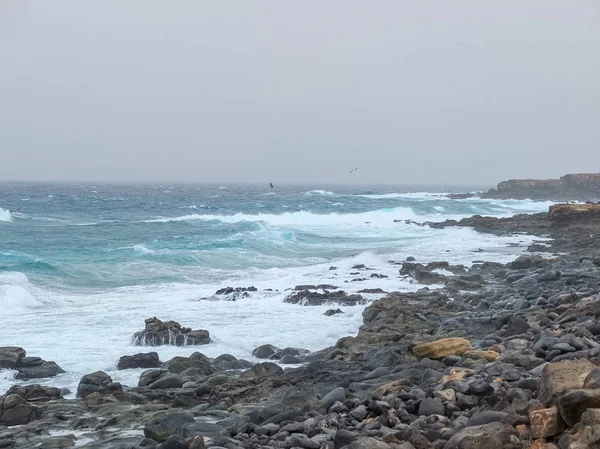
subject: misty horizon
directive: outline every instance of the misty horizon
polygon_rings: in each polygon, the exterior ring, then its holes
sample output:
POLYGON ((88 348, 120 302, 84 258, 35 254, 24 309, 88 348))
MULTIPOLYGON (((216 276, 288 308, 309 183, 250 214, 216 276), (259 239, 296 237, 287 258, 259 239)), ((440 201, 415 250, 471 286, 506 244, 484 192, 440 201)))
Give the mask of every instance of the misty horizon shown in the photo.
POLYGON ((0 5, 0 181, 138 184, 166 183, 312 185, 476 185, 492 187, 504 179, 557 178, 567 173, 600 172, 600 3, 588 0, 566 4, 560 0, 490 3, 460 0, 452 4, 343 1, 288 3, 249 2, 241 4, 183 2, 175 4, 154 0, 123 2, 112 0, 29 2, 9 0, 0 5))

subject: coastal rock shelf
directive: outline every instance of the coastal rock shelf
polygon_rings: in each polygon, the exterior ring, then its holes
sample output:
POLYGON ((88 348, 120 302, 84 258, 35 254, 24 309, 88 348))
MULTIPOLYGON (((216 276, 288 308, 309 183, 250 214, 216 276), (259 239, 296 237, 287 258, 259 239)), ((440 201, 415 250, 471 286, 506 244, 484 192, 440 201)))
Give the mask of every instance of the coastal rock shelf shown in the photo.
POLYGON ((145 319, 145 330, 133 334, 132 343, 139 346, 152 346, 169 345, 180 346, 203 345, 211 343, 211 339, 207 330, 193 330, 190 328, 182 327, 177 321, 162 321, 155 317, 145 319))
POLYGON ((558 179, 515 179, 500 182, 495 189, 491 189, 482 195, 485 198, 502 198, 552 200, 592 200, 596 201, 600 199, 600 173, 591 173, 589 174, 567 174, 558 179))

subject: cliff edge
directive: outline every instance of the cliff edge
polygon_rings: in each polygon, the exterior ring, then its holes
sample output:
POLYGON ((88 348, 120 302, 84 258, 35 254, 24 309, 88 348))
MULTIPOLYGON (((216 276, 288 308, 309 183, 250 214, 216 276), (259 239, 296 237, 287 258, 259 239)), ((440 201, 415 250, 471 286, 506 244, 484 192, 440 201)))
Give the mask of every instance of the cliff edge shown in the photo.
POLYGON ((504 181, 500 182, 495 189, 491 189, 482 195, 483 198, 516 199, 555 200, 568 201, 568 200, 591 201, 596 201, 600 200, 600 173, 591 173, 587 174, 567 174, 558 179, 520 179, 504 181))

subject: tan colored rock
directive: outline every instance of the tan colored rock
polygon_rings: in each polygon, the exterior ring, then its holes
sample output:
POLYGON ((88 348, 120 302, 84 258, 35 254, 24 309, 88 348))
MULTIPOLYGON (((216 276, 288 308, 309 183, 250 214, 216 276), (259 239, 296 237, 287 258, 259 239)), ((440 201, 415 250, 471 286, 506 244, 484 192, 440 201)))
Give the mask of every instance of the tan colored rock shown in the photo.
POLYGON ((376 388, 375 393, 381 396, 384 396, 390 393, 395 392, 407 391, 410 386, 410 382, 405 380, 399 380, 384 384, 376 388))
POLYGON ((547 407, 552 405, 557 397, 569 390, 577 389, 581 389, 587 376, 596 366, 587 359, 576 359, 547 364, 542 371, 538 395, 538 399, 547 407))
POLYGON ((488 350, 487 351, 481 350, 472 350, 464 353, 463 356, 470 357, 482 358, 489 362, 493 362, 494 361, 499 357, 499 353, 494 351, 488 350))
POLYGON ((445 338, 435 341, 421 344, 414 347, 412 351, 414 355, 420 358, 440 359, 452 355, 461 355, 468 351, 473 349, 469 340, 461 338, 445 338))
POLYGON ((449 374, 444 376, 441 381, 442 384, 445 384, 451 381, 460 381, 466 376, 472 375, 474 372, 473 370, 465 368, 452 368, 449 374))
POLYGON ((456 396, 456 392, 452 389, 446 389, 439 391, 440 396, 444 399, 448 401, 452 401, 454 400, 456 396))
POLYGON ((556 406, 553 407, 534 410, 530 410, 529 415, 531 430, 531 437, 535 439, 542 439, 557 435, 563 431, 565 426, 563 421, 559 414, 556 406))
POLYGON ((581 419, 580 421, 582 425, 587 426, 595 426, 600 425, 600 408, 589 408, 581 415, 581 419))

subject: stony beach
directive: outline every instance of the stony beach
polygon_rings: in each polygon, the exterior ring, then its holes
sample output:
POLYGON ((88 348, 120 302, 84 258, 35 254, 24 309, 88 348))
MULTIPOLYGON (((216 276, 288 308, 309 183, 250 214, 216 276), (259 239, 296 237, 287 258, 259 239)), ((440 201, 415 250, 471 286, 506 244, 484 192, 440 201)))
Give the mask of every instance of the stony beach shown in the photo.
MULTIPOLYGON (((140 317, 140 327, 132 338, 138 345, 198 345, 198 351, 191 356, 162 360, 143 346, 138 354, 123 354, 118 369, 145 368, 137 385, 123 386, 101 371, 82 377, 74 399, 65 399, 69 392, 34 384, 36 379, 62 373, 59 362, 45 361, 19 347, 0 347, 0 367, 18 371, 17 377, 30 382, 14 386, 0 398, 0 447, 57 449, 79 447, 91 449, 134 448, 180 449, 217 448, 393 449, 544 448, 576 449, 600 446, 600 262, 600 204, 553 205, 547 213, 500 218, 473 217, 465 220, 421 224, 432 227, 464 226, 499 235, 522 233, 538 236, 540 240, 509 264, 474 261, 471 267, 452 265, 443 260, 422 264, 417 260, 389 261, 398 268, 398 275, 423 285, 414 293, 367 291, 381 295, 364 309, 362 326, 356 336, 341 338, 334 347, 311 353, 301 348, 280 348, 273 344, 257 348, 253 355, 264 361, 256 364, 225 354, 213 359, 202 355, 202 345, 212 342, 206 330, 185 328, 185 322, 161 321, 159 317, 140 317)), ((347 295, 338 285, 297 285, 286 300, 301 307, 331 304, 330 316, 343 312, 344 306, 366 301, 360 294, 347 295)), ((254 287, 236 286, 214 293, 225 301, 253 292, 254 287)), ((378 277, 377 270, 363 265, 353 267, 356 279, 378 277)))

